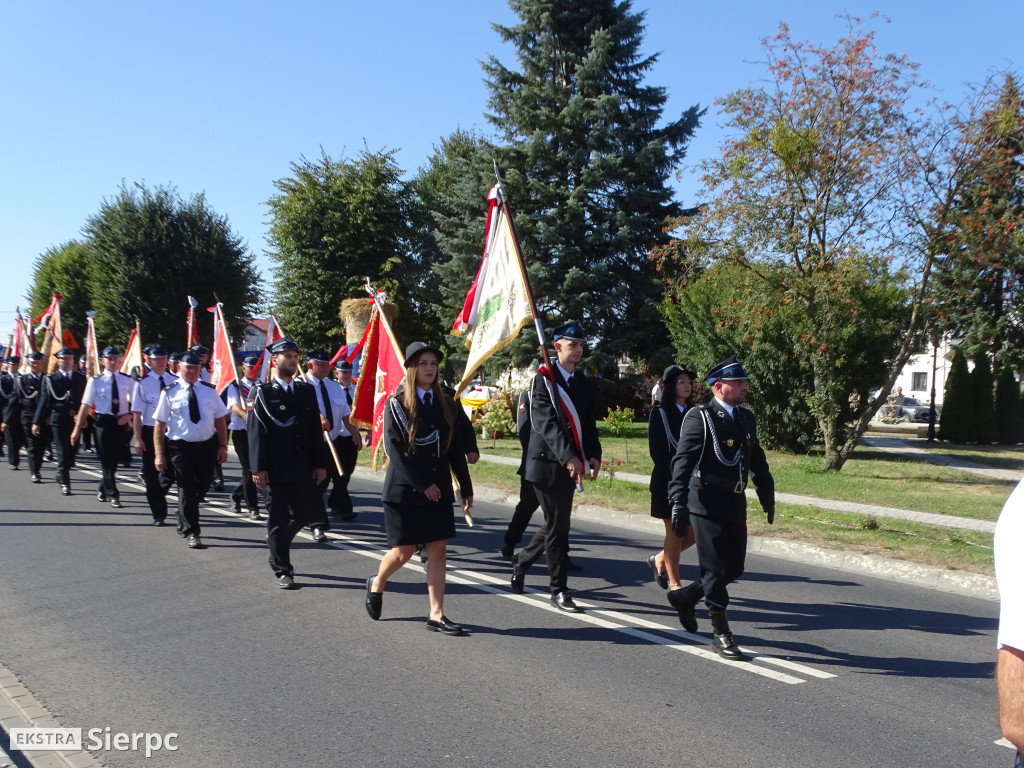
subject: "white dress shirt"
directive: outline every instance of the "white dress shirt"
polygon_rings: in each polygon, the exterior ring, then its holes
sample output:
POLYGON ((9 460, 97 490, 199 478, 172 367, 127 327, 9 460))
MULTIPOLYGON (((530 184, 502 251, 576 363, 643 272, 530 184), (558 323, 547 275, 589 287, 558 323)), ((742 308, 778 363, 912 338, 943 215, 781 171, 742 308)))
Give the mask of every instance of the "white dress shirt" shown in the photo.
POLYGON ((119 416, 131 414, 130 403, 135 383, 131 377, 119 372, 115 373, 108 371, 101 375, 90 379, 87 383, 82 400, 82 404, 94 407, 97 415, 113 415, 119 416), (117 414, 113 413, 112 407, 113 381, 113 376, 117 376, 117 381, 119 405, 117 414))
POLYGON ((140 413, 143 426, 154 426, 154 419, 153 415, 158 403, 161 391, 161 376, 163 380, 163 388, 167 388, 178 381, 179 377, 166 370, 162 375, 151 373, 136 382, 131 399, 131 409, 133 413, 140 413))
POLYGON ((216 434, 216 421, 230 413, 214 387, 201 382, 191 385, 180 379, 175 385, 166 389, 161 393, 157 407, 153 415, 154 420, 167 424, 167 440, 184 440, 188 442, 200 442, 208 440, 216 434), (201 417, 198 423, 192 423, 189 411, 189 391, 194 387, 201 417))
POLYGON ((321 381, 326 385, 333 418, 333 426, 329 433, 331 441, 340 436, 350 436, 344 425, 343 419, 349 416, 351 410, 348 404, 343 389, 339 383, 329 378, 319 379, 311 374, 307 374, 308 383, 315 388, 317 402, 321 413, 326 419, 326 413, 320 390, 321 381))

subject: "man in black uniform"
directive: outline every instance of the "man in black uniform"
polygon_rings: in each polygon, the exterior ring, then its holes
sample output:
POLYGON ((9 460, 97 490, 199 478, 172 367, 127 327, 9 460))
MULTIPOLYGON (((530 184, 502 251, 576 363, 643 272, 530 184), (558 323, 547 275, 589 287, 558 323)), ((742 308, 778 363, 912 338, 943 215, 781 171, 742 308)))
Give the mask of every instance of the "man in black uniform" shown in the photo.
POLYGON ((41 372, 43 355, 38 352, 31 352, 25 356, 31 367, 30 372, 19 375, 15 380, 14 393, 5 407, 4 422, 8 428, 16 421, 21 434, 32 482, 41 483, 41 470, 45 441, 40 434, 33 433, 32 427, 42 388, 42 376, 41 372))
POLYGON ((40 435, 47 428, 52 429, 52 443, 58 468, 57 478, 63 495, 70 496, 70 469, 74 463, 75 449, 71 442, 71 434, 88 378, 75 368, 75 356, 72 350, 63 347, 55 354, 60 368, 44 378, 41 395, 34 416, 32 428, 33 434, 40 435))
POLYGON ((0 375, 0 429, 3 433, 9 464, 11 470, 18 470, 20 463, 20 452, 23 441, 20 429, 20 421, 14 422, 9 426, 6 420, 6 415, 8 406, 15 396, 16 381, 21 360, 19 356, 13 355, 4 361, 3 371, 0 375))
POLYGON ((311 521, 311 515, 319 513, 315 489, 326 479, 328 460, 327 449, 322 430, 316 391, 311 385, 295 379, 299 363, 298 346, 287 336, 274 343, 268 350, 273 356, 277 374, 272 381, 260 384, 255 389, 252 409, 246 418, 249 438, 250 467, 255 485, 261 489, 269 488, 268 535, 269 560, 279 587, 291 590, 294 586, 293 570, 290 560, 290 543, 301 529, 311 521))
POLYGON ((774 519, 774 483, 762 448, 758 441, 753 413, 741 406, 748 392, 748 375, 734 354, 713 368, 705 379, 714 391, 714 399, 706 405, 689 409, 684 416, 668 489, 674 533, 683 537, 689 525, 693 525, 701 578, 686 587, 668 593, 669 602, 677 609, 683 627, 691 633, 698 630, 693 608, 703 596, 708 607, 714 634, 712 647, 723 658, 737 661, 744 658, 731 633, 726 611, 729 600, 727 586, 743 573, 747 541, 745 488, 749 477, 753 479, 759 500, 771 525, 774 519))
POLYGON ((522 594, 526 572, 543 553, 548 564, 552 605, 565 612, 580 612, 567 587, 566 562, 572 503, 577 484, 587 475, 596 477, 600 466, 601 448, 597 433, 592 394, 588 379, 577 367, 584 350, 585 337, 580 322, 571 322, 554 329, 553 336, 557 357, 551 372, 541 369, 530 384, 530 430, 525 465, 525 478, 533 487, 544 514, 544 523, 524 549, 512 558, 513 570, 511 585, 513 591, 522 594))

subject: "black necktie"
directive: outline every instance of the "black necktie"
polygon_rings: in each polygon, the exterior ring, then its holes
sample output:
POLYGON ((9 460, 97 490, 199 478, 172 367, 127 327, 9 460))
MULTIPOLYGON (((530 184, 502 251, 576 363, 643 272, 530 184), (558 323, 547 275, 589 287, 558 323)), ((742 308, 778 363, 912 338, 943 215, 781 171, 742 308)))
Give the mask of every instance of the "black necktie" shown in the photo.
POLYGON ((198 400, 195 391, 194 385, 190 385, 188 399, 190 420, 194 423, 198 423, 200 420, 200 416, 198 400))
POLYGON ((119 394, 116 376, 116 373, 113 373, 111 379, 111 408, 112 414, 116 416, 119 415, 119 394))
POLYGON ((162 374, 159 376, 160 386, 160 390, 161 392, 166 388, 166 384, 162 374))
POLYGON ((326 419, 331 430, 334 426, 333 412, 324 379, 319 382, 319 389, 322 400, 326 419))
POLYGON ((353 400, 351 395, 349 392, 348 388, 344 388, 343 390, 345 394, 347 401, 348 406, 351 408, 353 400))
POLYGON ((573 384, 573 380, 574 376, 570 375, 567 380, 567 389, 571 389, 573 384))
POLYGON ((430 392, 426 392, 423 397, 423 403, 426 408, 430 408, 432 405, 432 397, 430 392))

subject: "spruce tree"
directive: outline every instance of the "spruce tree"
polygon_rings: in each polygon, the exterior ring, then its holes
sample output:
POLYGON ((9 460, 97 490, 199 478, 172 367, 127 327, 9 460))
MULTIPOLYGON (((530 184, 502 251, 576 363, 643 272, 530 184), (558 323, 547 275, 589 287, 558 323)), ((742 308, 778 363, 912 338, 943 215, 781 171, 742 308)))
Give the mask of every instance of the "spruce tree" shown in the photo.
POLYGON ((996 417, 1000 443, 1012 445, 1024 442, 1024 402, 1021 398, 1020 387, 1011 367, 1004 364, 997 379, 995 401, 996 417))
POLYGON ((966 359, 961 349, 957 347, 954 352, 949 375, 946 381, 938 436, 940 440, 956 443, 975 442, 977 433, 975 427, 974 402, 972 387, 966 359))
POLYGON ((982 353, 975 360, 975 365, 971 375, 971 388, 973 396, 976 430, 976 439, 979 444, 992 444, 998 440, 998 428, 996 423, 994 393, 994 383, 990 364, 987 355, 982 353))
POLYGON ((507 183, 539 308, 549 321, 579 318, 594 342, 589 359, 609 371, 623 354, 637 361, 666 354, 670 347, 657 306, 660 291, 648 253, 667 238, 663 230, 666 218, 681 212, 668 184, 703 113, 696 105, 675 120, 662 123, 666 89, 643 84, 645 76, 658 57, 641 54, 644 13, 632 11, 629 0, 509 0, 521 23, 495 27, 503 40, 514 47, 518 66, 513 70, 492 57, 484 64, 491 112, 487 117, 498 130, 501 145, 495 153, 507 183))

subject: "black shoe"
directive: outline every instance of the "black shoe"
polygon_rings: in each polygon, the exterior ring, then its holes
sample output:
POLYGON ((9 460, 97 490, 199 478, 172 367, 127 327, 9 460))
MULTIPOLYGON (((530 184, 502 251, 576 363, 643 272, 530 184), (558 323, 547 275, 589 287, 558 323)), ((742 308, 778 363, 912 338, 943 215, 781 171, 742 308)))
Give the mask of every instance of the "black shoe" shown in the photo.
POLYGON ((19 466, 15 465, 10 465, 10 469, 13 471, 17 471, 20 469, 19 466))
POLYGON ((250 509, 248 512, 250 519, 258 521, 263 519, 258 509, 250 509))
POLYGON ((667 597, 668 601, 678 612, 680 623, 687 632, 694 633, 698 632, 698 625, 694 611, 694 603, 687 592, 685 588, 681 588, 668 592, 667 597))
POLYGON ((165 521, 161 519, 157 520, 155 519, 152 524, 152 525, 157 527, 161 527, 165 526, 165 521))
POLYGON ((664 572, 660 572, 657 568, 655 555, 651 555, 647 560, 647 563, 651 570, 654 576, 654 580, 657 585, 664 590, 668 590, 669 582, 668 575, 664 572))
POLYGON ((438 632, 452 636, 459 636, 463 635, 463 630, 462 626, 450 621, 448 618, 442 615, 440 620, 427 619, 426 626, 429 631, 438 632))
POLYGON ((506 544, 500 548, 500 553, 506 561, 511 561, 514 553, 514 545, 506 544))
POLYGON ((214 492, 224 492, 224 485, 220 481, 213 483, 212 488, 214 492))
POLYGON ((119 498, 112 498, 110 501, 111 507, 121 509, 123 506, 119 500, 119 498))
POLYGON ((97 495, 97 500, 102 503, 106 503, 108 500, 106 496, 103 492, 99 492, 97 495))
POLYGON ((326 542, 327 538, 322 527, 318 526, 314 526, 312 529, 312 537, 315 543, 321 543, 326 542))
POLYGON ((734 641, 725 610, 709 610, 713 631, 712 649, 720 656, 725 659, 735 661, 747 659, 734 641))
POLYGON ((141 471, 137 473, 136 478, 137 482, 141 484, 145 484, 145 479, 141 471))
POLYGON ((277 576, 277 584, 279 588, 290 590, 295 588, 293 575, 285 573, 277 576))
POLYGON ((342 521, 351 521, 357 517, 357 513, 353 511, 349 511, 344 513, 339 516, 342 521))
POLYGON ((421 563, 426 563, 428 559, 425 549, 422 544, 416 545, 416 552, 418 555, 421 563))
POLYGON ((565 557, 565 568, 567 571, 578 572, 583 570, 582 566, 572 561, 568 554, 565 557))
POLYGON ((572 613, 583 613, 582 609, 576 605, 572 598, 571 594, 567 591, 562 591, 551 596, 551 604, 561 611, 572 613))
POLYGON ((382 612, 383 592, 373 592, 372 587, 375 576, 368 577, 366 585, 365 606, 370 618, 376 621, 380 619, 382 612))
POLYGON ((70 496, 71 492, 70 487, 66 485, 62 485, 61 488, 61 492, 63 496, 70 496))
POLYGON ((39 484, 43 483, 41 475, 38 473, 34 473, 31 479, 34 484, 39 484))
POLYGON ((188 537, 188 548, 193 549, 200 549, 204 548, 204 547, 199 536, 195 534, 190 534, 188 537))
POLYGON ((524 594, 525 574, 526 570, 520 566, 518 555, 513 554, 511 558, 512 567, 511 588, 513 592, 520 594, 524 594))

